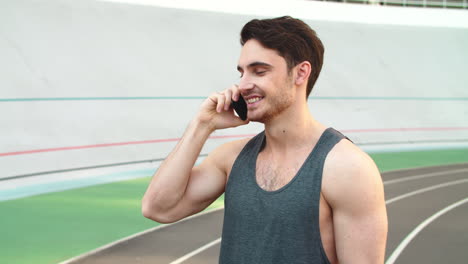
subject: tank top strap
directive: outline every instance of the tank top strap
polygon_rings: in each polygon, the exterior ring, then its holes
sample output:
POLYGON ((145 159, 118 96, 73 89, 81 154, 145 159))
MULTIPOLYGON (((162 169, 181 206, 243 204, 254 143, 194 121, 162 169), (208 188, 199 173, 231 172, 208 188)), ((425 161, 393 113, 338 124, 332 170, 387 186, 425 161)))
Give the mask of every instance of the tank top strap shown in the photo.
POLYGON ((242 164, 248 164, 245 162, 252 161, 252 157, 256 157, 257 153, 263 148, 264 142, 265 132, 263 131, 254 136, 252 139, 249 140, 240 153, 238 157, 238 158, 242 158, 238 162, 242 164))
POLYGON ((314 198, 318 199, 320 198, 321 186, 322 181, 323 171, 325 160, 328 154, 332 149, 335 145, 343 139, 347 139, 352 142, 349 138, 345 136, 340 132, 331 127, 329 127, 324 131, 316 145, 313 150, 309 158, 304 165, 305 174, 312 175, 316 176, 309 179, 312 181, 310 186, 313 186, 314 190, 314 193, 319 194, 314 198))
POLYGON ((234 162, 226 187, 226 193, 228 194, 231 188, 231 186, 237 182, 241 182, 248 185, 250 181, 248 180, 251 175, 251 170, 255 171, 256 163, 256 156, 262 147, 264 143, 264 131, 262 131, 247 142, 234 162))

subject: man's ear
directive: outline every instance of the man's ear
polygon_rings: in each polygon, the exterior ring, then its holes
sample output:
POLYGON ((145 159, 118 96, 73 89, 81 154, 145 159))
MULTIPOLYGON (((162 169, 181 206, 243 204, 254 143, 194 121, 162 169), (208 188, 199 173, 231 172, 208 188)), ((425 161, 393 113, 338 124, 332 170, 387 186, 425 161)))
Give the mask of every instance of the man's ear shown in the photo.
POLYGON ((296 65, 296 77, 295 84, 299 86, 308 81, 309 77, 311 73, 311 65, 307 60, 296 65))

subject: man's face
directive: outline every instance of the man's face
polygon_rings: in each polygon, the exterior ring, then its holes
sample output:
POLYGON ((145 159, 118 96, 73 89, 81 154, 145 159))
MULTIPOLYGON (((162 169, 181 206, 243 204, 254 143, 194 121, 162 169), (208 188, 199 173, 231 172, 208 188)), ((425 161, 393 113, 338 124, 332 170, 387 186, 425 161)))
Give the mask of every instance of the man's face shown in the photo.
POLYGON ((248 119, 252 121, 266 122, 271 120, 280 114, 292 104, 295 90, 293 84, 293 78, 288 73, 286 61, 274 50, 265 48, 256 39, 251 39, 246 42, 242 48, 238 64, 238 70, 241 74, 239 85, 240 92, 247 102, 248 112, 248 119))

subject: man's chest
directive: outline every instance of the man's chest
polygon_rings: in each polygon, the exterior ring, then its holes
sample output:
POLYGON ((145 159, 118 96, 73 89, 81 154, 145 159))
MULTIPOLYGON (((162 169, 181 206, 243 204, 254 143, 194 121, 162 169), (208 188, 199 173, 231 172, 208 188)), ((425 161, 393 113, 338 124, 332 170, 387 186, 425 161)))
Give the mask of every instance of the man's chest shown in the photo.
POLYGON ((257 184, 263 189, 267 191, 274 191, 280 189, 286 185, 295 178, 305 160, 306 156, 303 157, 301 156, 293 158, 289 158, 273 159, 267 155, 263 155, 259 154, 256 164, 255 176, 257 184))

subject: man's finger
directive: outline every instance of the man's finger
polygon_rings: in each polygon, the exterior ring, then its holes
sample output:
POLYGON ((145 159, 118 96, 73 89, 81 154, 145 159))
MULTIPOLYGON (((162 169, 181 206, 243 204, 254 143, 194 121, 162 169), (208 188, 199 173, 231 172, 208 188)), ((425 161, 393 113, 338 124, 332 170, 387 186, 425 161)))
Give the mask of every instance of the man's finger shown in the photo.
POLYGON ((232 90, 232 99, 237 102, 239 99, 240 93, 238 85, 233 85, 232 90))
POLYGON ((223 94, 217 94, 217 105, 216 110, 218 113, 222 112, 223 106, 224 108, 225 99, 225 95, 223 94))
POLYGON ((225 111, 229 110, 229 108, 231 104, 232 91, 229 88, 227 91, 226 89, 225 96, 225 102, 224 109, 225 111))

